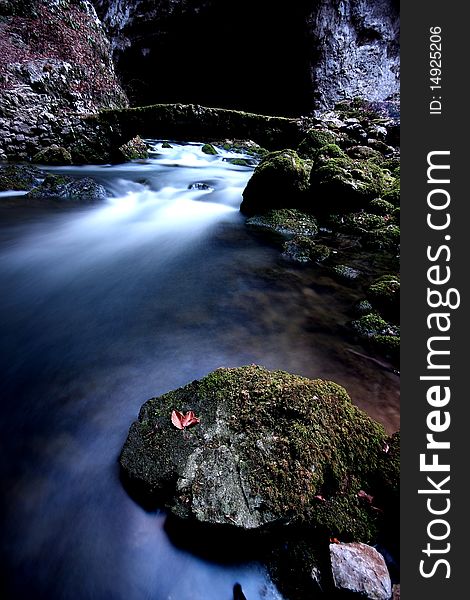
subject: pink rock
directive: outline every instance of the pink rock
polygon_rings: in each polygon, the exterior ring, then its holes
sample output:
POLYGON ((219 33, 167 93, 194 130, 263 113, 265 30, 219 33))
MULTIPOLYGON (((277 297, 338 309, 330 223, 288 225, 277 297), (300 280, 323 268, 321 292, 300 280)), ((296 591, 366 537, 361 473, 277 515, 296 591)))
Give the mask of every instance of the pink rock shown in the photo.
POLYGON ((341 590, 355 592, 371 600, 389 600, 392 595, 392 588, 389 573, 383 557, 377 550, 363 543, 340 543, 338 544, 330 544, 330 556, 333 579, 336 589, 341 590))

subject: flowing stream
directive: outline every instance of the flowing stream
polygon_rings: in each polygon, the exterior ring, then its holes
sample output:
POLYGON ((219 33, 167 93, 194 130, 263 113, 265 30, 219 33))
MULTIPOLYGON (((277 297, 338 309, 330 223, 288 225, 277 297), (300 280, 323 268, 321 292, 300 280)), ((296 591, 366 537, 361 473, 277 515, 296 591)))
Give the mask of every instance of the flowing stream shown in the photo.
POLYGON ((339 323, 346 323, 356 292, 335 282, 322 269, 302 269, 283 260, 278 249, 246 229, 238 208, 252 168, 232 165, 225 159, 236 156, 221 150, 217 156, 203 155, 200 144, 175 145, 167 150, 155 140, 150 160, 118 166, 59 168, 52 171, 78 176, 90 175, 102 183, 109 193, 106 203, 89 206, 30 206, 18 194, 0 199, 1 423, 2 543, 3 599, 231 600, 233 583, 240 581, 248 600, 282 598, 259 563, 220 564, 202 559, 172 544, 164 530, 165 514, 147 512, 128 497, 120 482, 117 460, 129 426, 145 400, 200 377, 217 367, 256 363, 305 375, 333 379, 346 387, 355 402, 392 431, 399 427, 398 380, 395 374, 354 353, 366 351, 345 341, 339 323))

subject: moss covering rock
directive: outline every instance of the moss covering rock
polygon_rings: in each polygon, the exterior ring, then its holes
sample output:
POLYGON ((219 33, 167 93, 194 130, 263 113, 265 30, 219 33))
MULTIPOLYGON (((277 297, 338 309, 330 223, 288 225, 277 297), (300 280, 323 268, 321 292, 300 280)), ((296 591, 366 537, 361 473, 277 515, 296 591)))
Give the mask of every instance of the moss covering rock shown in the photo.
POLYGON ((260 158, 268 153, 266 149, 261 147, 257 144, 251 140, 226 140, 221 146, 222 149, 226 151, 243 154, 247 154, 251 156, 256 158, 260 158))
POLYGON ((91 178, 75 179, 67 176, 48 174, 41 184, 30 191, 26 197, 31 200, 52 201, 61 201, 81 203, 90 203, 106 200, 106 189, 91 178))
POLYGON ((384 160, 383 155, 378 151, 368 146, 360 146, 356 145, 348 148, 347 153, 350 157, 354 159, 371 160, 377 164, 381 164, 384 160))
POLYGON ((332 274, 338 279, 342 281, 354 281, 360 278, 361 274, 359 270, 347 265, 341 264, 332 267, 331 270, 332 274))
POLYGON ((317 262, 321 262, 325 260, 330 256, 331 250, 329 247, 321 244, 316 244, 312 237, 301 235, 296 235, 291 239, 286 241, 283 246, 283 255, 284 257, 298 262, 305 263, 313 261, 317 262))
POLYGON ((313 158, 318 150, 326 145, 332 145, 337 143, 338 136, 329 130, 319 129, 310 129, 307 133, 305 137, 299 145, 297 151, 299 155, 305 158, 313 158))
POLYGON ((53 145, 49 147, 42 150, 35 154, 32 158, 32 162, 34 163, 52 166, 71 165, 73 161, 71 153, 65 148, 57 145, 53 145))
POLYGON ((386 189, 382 193, 382 199, 388 201, 393 205, 397 207, 400 203, 400 180, 398 175, 393 180, 391 185, 386 189))
POLYGON ((148 150, 147 146, 140 136, 136 136, 119 147, 116 157, 116 161, 128 161, 148 158, 148 150))
POLYGON ((367 297, 374 308, 380 312, 380 314, 395 321, 398 321, 400 309, 400 279, 398 275, 393 275, 389 274, 380 277, 372 282, 367 291, 367 297))
POLYGON ((207 143, 203 145, 201 150, 202 150, 203 153, 209 155, 216 155, 218 154, 216 149, 215 148, 212 144, 207 143))
POLYGON ((0 191, 5 191, 9 190, 14 191, 26 191, 31 189, 40 182, 38 181, 45 176, 39 169, 30 165, 14 164, 8 164, 4 165, 0 165, 0 191))
POLYGON ((361 242, 363 246, 368 249, 379 250, 385 250, 393 253, 397 253, 400 245, 400 227, 394 223, 390 223, 377 229, 366 231, 361 235, 361 242))
POLYGON ((345 390, 334 382, 307 379, 280 371, 270 371, 255 365, 231 369, 219 369, 200 380, 147 402, 142 407, 137 421, 133 423, 120 457, 120 463, 128 485, 165 505, 174 515, 202 523, 225 525, 249 531, 275 525, 302 524, 342 538, 367 541, 374 537, 380 512, 361 500, 360 490, 371 493, 382 464, 386 434, 381 426, 352 404, 345 390), (174 409, 184 412, 193 410, 201 422, 183 432, 172 425, 171 416, 174 409))
POLYGON ((310 193, 316 199, 313 208, 317 211, 347 213, 365 207, 370 201, 387 193, 392 187, 395 181, 388 170, 383 169, 372 160, 353 159, 349 157, 319 159, 313 166, 310 176, 310 193))
POLYGON ((308 186, 308 167, 294 150, 283 150, 270 153, 264 157, 256 168, 243 193, 243 200, 240 209, 243 213, 250 216, 264 213, 271 209, 288 207, 297 208, 302 204, 302 197, 308 186))
POLYGON ((389 202, 382 199, 378 198, 371 201, 368 206, 367 209, 369 212, 377 215, 385 216, 390 215, 394 215, 396 210, 395 206, 389 202))
POLYGON ((376 313, 370 313, 363 316, 358 320, 352 321, 351 326, 354 331, 365 343, 369 345, 375 350, 391 359, 392 361, 397 362, 399 358, 400 346, 400 328, 384 320, 381 316, 376 313))
POLYGON ((318 226, 315 217, 295 209, 280 209, 278 210, 272 210, 265 214, 252 217, 247 219, 246 223, 249 227, 261 229, 287 236, 293 236, 298 235, 310 237, 316 236, 318 232, 318 226))
POLYGON ((235 166, 252 167, 254 163, 254 161, 249 159, 239 158, 228 158, 223 160, 226 160, 224 161, 235 166))

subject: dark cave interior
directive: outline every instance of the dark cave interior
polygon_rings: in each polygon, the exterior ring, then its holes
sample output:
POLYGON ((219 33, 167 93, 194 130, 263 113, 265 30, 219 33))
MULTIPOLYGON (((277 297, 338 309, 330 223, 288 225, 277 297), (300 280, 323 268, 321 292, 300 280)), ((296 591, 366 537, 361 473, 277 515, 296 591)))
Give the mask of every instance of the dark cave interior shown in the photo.
POLYGON ((308 42, 307 30, 310 2, 295 2, 288 12, 282 5, 264 1, 227 0, 205 4, 197 13, 172 14, 155 30, 155 23, 138 22, 139 35, 135 37, 132 46, 117 55, 117 67, 132 105, 144 105, 158 103, 195 103, 207 106, 231 108, 266 114, 296 116, 309 113, 312 107, 312 89, 310 67, 313 54, 308 42))

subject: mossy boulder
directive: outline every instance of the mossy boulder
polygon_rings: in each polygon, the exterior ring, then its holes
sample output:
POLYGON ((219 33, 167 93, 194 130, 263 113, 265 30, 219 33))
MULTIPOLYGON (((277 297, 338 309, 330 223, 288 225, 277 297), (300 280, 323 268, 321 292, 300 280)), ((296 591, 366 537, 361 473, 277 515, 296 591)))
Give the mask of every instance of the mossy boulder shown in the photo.
POLYGON ((165 149, 172 149, 173 147, 168 141, 164 141, 162 144, 162 148, 165 149))
POLYGON ((39 169, 31 165, 13 164, 7 164, 3 165, 0 165, 0 191, 5 191, 9 190, 14 191, 26 191, 32 189, 44 175, 39 169))
POLYGON ((400 344, 400 328, 386 321, 379 315, 375 312, 365 315, 351 323, 352 328, 359 338, 378 352, 386 356, 395 362, 399 360, 400 344))
POLYGON ((55 145, 49 147, 41 150, 32 157, 32 162, 34 163, 52 166, 71 165, 73 161, 71 153, 66 148, 55 145))
POLYGON ((129 161, 141 159, 147 159, 149 155, 147 146, 140 136, 136 136, 119 147, 115 159, 116 162, 121 161, 129 161))
POLYGON ((321 262, 325 260, 330 256, 331 250, 330 248, 322 244, 317 244, 310 236, 300 235, 296 235, 291 239, 286 241, 283 246, 283 257, 302 263, 305 263, 313 261, 317 262, 321 262))
POLYGON ((400 279, 398 275, 389 274, 380 277, 372 282, 367 291, 367 297, 374 308, 381 313, 379 314, 398 322, 400 310, 400 279))
POLYGON ((371 201, 368 206, 367 209, 370 213, 383 216, 392 215, 396 214, 396 207, 391 203, 382 199, 378 198, 371 201))
POLYGON ((352 322, 353 329, 362 337, 367 339, 371 339, 379 335, 384 335, 397 337, 399 334, 399 329, 398 327, 387 322, 376 313, 371 313, 362 317, 358 320, 352 322))
POLYGON ((347 214, 342 220, 340 230, 346 233, 348 233, 360 235, 364 233, 382 228, 387 225, 387 217, 363 211, 347 214))
POLYGON ((311 215, 302 212, 296 209, 281 209, 277 210, 272 210, 263 215, 258 215, 247 219, 246 223, 248 227, 264 230, 286 236, 291 236, 300 235, 304 237, 312 237, 317 235, 318 231, 318 225, 316 219, 311 215))
POLYGON ((297 151, 299 155, 305 158, 313 158, 318 150, 324 146, 337 144, 338 136, 331 131, 320 129, 310 129, 307 133, 305 137, 299 145, 297 151))
POLYGON ((314 152, 312 156, 313 161, 314 165, 320 165, 328 159, 333 158, 347 158, 347 154, 336 144, 327 144, 314 152))
POLYGON ((80 179, 76 179, 66 176, 52 174, 48 174, 41 184, 30 191, 26 197, 31 200, 52 201, 62 201, 78 203, 91 203, 106 200, 106 192, 105 188, 94 180, 88 177, 80 179))
POLYGON ((347 153, 350 157, 354 159, 371 160, 379 164, 384 161, 384 157, 379 151, 367 146, 356 145, 348 148, 347 153))
POLYGON ((289 208, 298 208, 302 203, 302 198, 308 186, 308 166, 298 155, 294 150, 283 150, 270 153, 264 157, 256 168, 243 193, 243 201, 240 208, 241 212, 249 216, 264 213, 271 209, 288 207, 289 208))
POLYGON ((390 186, 383 190, 381 195, 383 200, 385 200, 389 202, 396 207, 400 205, 400 181, 399 176, 395 176, 390 186))
POLYGON ((400 244, 400 227, 394 223, 391 223, 379 228, 366 231, 361 235, 361 243, 366 249, 381 250, 385 250, 394 253, 398 252, 400 244))
POLYGON ((387 436, 381 426, 352 404, 345 390, 335 383, 319 379, 313 380, 252 365, 247 367, 218 369, 200 380, 146 402, 131 427, 120 457, 124 478, 130 488, 165 506, 176 516, 205 524, 231 526, 244 531, 291 524, 307 526, 342 539, 369 540, 374 537, 380 513, 361 499, 361 489, 373 494, 382 461, 387 436), (183 431, 177 429, 170 420, 174 409, 184 412, 193 410, 201 422, 183 431))
POLYGON ((337 157, 318 160, 314 163, 310 176, 310 194, 314 197, 315 201, 311 208, 324 213, 348 213, 364 207, 373 199, 385 195, 391 188, 395 181, 388 170, 383 169, 372 160, 354 159, 347 157, 337 157))
POLYGON ((216 155, 218 154, 217 151, 213 145, 207 143, 203 145, 201 150, 202 150, 203 153, 209 155, 216 155))

